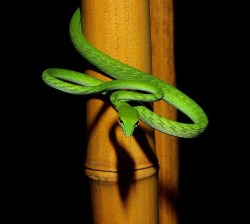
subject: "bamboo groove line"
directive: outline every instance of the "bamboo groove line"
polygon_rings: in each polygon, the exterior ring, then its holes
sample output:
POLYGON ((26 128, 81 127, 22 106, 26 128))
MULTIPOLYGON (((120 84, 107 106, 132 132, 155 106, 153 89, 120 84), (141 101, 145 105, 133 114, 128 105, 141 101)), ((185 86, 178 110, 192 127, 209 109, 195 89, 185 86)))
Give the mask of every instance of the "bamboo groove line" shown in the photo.
MULTIPOLYGON (((87 104, 87 120, 88 140, 85 165, 85 173, 89 178, 94 224, 110 224, 114 223, 125 224, 158 224, 157 172, 158 170, 155 152, 154 131, 145 125, 140 125, 137 129, 134 137, 127 138, 123 133, 117 122, 117 112, 110 105, 107 101, 107 99, 100 98, 90 99, 87 104)), ((146 72, 151 73, 151 55, 149 1, 141 0, 82 0, 82 18, 84 26, 83 31, 85 36, 91 43, 104 52, 117 59, 146 72)), ((89 74, 105 80, 102 75, 91 70, 84 71, 89 74)))

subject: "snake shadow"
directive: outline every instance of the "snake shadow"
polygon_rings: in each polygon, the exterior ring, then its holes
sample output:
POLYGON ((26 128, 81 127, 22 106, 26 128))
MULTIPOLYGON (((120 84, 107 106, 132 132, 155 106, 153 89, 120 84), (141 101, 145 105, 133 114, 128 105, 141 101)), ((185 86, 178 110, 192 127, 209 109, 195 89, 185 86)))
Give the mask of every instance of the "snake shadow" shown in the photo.
MULTIPOLYGON (((118 178, 118 187, 121 199, 123 200, 124 204, 126 204, 131 186, 136 183, 135 174, 136 168, 135 161, 127 151, 125 147, 119 142, 115 133, 116 128, 120 128, 120 127, 117 121, 112 127, 109 133, 110 140, 114 147, 117 158, 117 164, 116 166, 119 173, 118 178)), ((134 136, 136 141, 148 159, 153 165, 155 167, 159 170, 158 160, 151 148, 151 146, 147 139, 146 133, 144 129, 139 126, 135 129, 134 136)), ((107 103, 104 103, 94 120, 92 122, 87 132, 87 140, 90 132, 91 133, 103 114, 111 105, 107 103)), ((107 95, 96 95, 95 98, 101 100, 105 102, 107 101, 107 95)), ((85 146, 87 147, 87 142, 85 146)))
MULTIPOLYGON (((115 129, 118 128, 119 124, 117 123, 112 126, 109 136, 113 145, 116 150, 117 160, 117 169, 119 173, 118 178, 118 187, 121 199, 122 199, 124 204, 126 204, 131 186, 134 185, 137 180, 136 179, 135 175, 136 167, 134 159, 130 156, 126 149, 125 149, 121 143, 119 143, 115 134, 115 129)), ((153 153, 150 145, 148 141, 147 142, 147 137, 144 130, 141 127, 137 126, 135 133, 134 131, 134 136, 137 142, 140 146, 147 158, 152 162, 153 166, 158 168, 159 167, 157 158, 155 154, 153 153)))

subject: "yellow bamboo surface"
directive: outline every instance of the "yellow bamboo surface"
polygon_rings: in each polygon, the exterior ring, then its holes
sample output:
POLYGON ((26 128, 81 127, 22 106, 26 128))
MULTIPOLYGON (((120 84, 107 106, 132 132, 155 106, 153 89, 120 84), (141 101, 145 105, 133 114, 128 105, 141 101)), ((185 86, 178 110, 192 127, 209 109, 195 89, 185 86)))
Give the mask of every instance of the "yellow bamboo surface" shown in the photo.
MULTIPOLYGON (((176 78, 174 64, 174 7, 173 9, 174 0, 150 0, 151 28, 152 50, 152 71, 154 75, 172 85, 175 85, 176 78)), ((178 217, 176 203, 178 199, 178 179, 179 171, 178 167, 179 163, 178 156, 178 138, 157 132, 155 134, 157 155, 160 167, 158 176, 159 210, 159 224, 178 224, 178 217)), ((161 101, 154 103, 154 111, 158 114, 176 121, 176 109, 161 101)))
MULTIPOLYGON (((155 154, 154 137, 153 130, 142 123, 137 127, 133 137, 126 137, 118 124, 118 119, 117 112, 110 106, 109 99, 103 96, 90 99, 87 104, 87 120, 88 140, 85 165, 85 172, 89 179, 94 223, 97 224, 127 223, 154 224, 158 223, 157 168, 157 162, 155 154)), ((82 12, 83 32, 87 39, 95 46, 102 51, 119 60, 151 74, 151 57, 150 34, 149 1, 141 0, 82 0, 82 12)), ((98 73, 89 69, 85 72, 104 80, 109 80, 98 73)))

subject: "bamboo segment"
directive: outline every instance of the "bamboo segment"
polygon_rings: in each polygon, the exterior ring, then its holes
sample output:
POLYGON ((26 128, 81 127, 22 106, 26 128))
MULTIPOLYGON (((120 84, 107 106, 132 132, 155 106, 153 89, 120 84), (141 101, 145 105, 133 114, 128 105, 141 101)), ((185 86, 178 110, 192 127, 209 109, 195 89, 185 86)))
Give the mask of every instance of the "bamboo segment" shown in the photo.
MULTIPOLYGON (((83 20, 84 28, 83 32, 87 39, 97 48, 113 57, 144 71, 151 73, 150 25, 149 15, 148 2, 143 0, 136 1, 130 0, 105 0, 101 1, 97 0, 84 0, 82 3, 83 20)), ((139 127, 135 131, 135 135, 139 138, 131 137, 129 138, 124 135, 118 123, 118 119, 117 112, 110 105, 108 98, 98 97, 100 98, 90 99, 87 105, 87 127, 89 135, 88 138, 88 146, 91 150, 87 151, 87 160, 85 164, 88 168, 109 171, 117 171, 117 148, 123 148, 119 151, 125 151, 132 158, 135 163, 133 168, 140 169, 152 165, 148 158, 140 147, 141 141, 146 143, 147 150, 154 151, 154 141, 153 130, 145 126, 141 123, 139 127), (142 136, 144 132, 139 129, 145 129, 146 136, 142 136)), ((88 70, 86 73, 107 81, 101 74, 88 70)), ((122 159, 119 164, 125 167, 127 162, 122 159)))
POLYGON ((158 211, 157 206, 158 202, 157 195, 157 169, 153 167, 149 168, 127 173, 121 173, 97 171, 86 169, 86 175, 90 177, 90 186, 93 215, 93 222, 96 224, 143 224, 158 224, 158 211))
MULTIPOLYGON (((151 26, 152 52, 152 70, 154 75, 172 85, 175 85, 176 80, 174 64, 174 10, 173 8, 174 0, 150 0, 151 26)), ((178 217, 176 204, 178 196, 178 138, 160 133, 156 131, 155 135, 157 154, 160 167, 158 175, 159 211, 159 224, 178 224, 178 217)), ((176 109, 161 101, 154 103, 154 110, 156 113, 176 121, 177 114, 176 109)))
MULTIPOLYGON (((88 140, 85 164, 85 173, 89 178, 94 224, 131 223, 158 224, 157 174, 157 160, 155 155, 154 136, 152 129, 141 123, 136 129, 133 137, 126 137, 118 124, 117 112, 110 106, 109 99, 103 96, 90 99, 87 104, 87 122, 88 140)), ((83 32, 86 38, 95 46, 102 51, 119 60, 151 74, 150 20, 149 15, 149 1, 141 0, 82 0, 82 12, 83 32)), ((86 73, 106 81, 110 79, 102 77, 103 75, 95 71, 88 69, 86 73)))

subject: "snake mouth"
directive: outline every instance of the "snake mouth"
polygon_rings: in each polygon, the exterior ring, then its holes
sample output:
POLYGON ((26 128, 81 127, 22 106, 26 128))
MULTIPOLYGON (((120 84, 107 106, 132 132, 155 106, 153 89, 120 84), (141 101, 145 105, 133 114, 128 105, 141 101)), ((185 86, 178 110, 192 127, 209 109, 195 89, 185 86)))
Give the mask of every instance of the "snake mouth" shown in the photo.
POLYGON ((122 121, 119 117, 118 122, 121 127, 123 132, 126 137, 131 137, 133 135, 135 128, 139 125, 139 121, 138 121, 133 125, 124 125, 123 121, 122 121))

